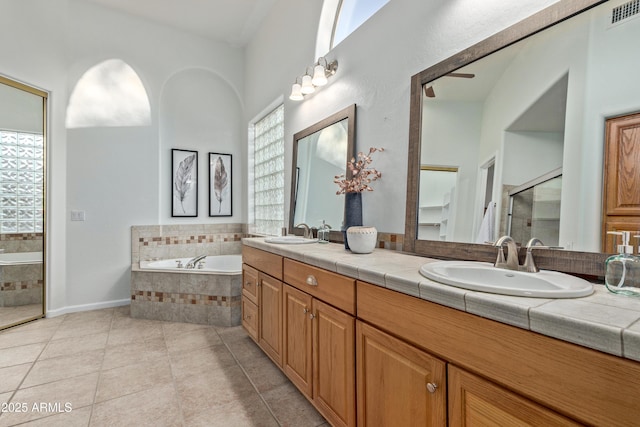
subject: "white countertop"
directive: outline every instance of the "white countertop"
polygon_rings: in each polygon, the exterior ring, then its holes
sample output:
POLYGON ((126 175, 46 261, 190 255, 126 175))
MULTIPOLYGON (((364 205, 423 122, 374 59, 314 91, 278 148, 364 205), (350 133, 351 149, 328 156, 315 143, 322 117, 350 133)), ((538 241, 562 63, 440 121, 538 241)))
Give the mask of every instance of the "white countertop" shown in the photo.
POLYGON ((609 293, 603 285, 594 285, 595 292, 590 296, 571 299, 547 299, 507 296, 471 291, 438 283, 426 278, 419 273, 419 268, 424 264, 436 260, 383 249, 375 249, 373 253, 364 255, 354 254, 346 250, 342 244, 324 244, 290 245, 265 243, 264 238, 244 238, 243 244, 290 258, 324 269, 436 303, 556 338, 629 359, 640 361, 640 298, 609 293))

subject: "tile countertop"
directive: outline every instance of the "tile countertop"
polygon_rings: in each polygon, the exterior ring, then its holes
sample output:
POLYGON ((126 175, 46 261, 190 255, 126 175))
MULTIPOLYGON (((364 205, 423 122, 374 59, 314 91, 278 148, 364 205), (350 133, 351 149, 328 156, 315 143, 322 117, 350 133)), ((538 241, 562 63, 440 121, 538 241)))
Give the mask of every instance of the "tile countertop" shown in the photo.
POLYGON ((287 245, 266 243, 263 238, 244 238, 242 244, 280 255, 347 276, 446 306, 597 350, 640 362, 640 298, 612 294, 602 285, 594 285, 595 292, 587 297, 568 299, 549 299, 507 296, 466 290, 431 281, 420 274, 419 269, 423 264, 437 260, 376 248, 373 253, 364 255, 350 253, 340 244, 319 244, 287 245))

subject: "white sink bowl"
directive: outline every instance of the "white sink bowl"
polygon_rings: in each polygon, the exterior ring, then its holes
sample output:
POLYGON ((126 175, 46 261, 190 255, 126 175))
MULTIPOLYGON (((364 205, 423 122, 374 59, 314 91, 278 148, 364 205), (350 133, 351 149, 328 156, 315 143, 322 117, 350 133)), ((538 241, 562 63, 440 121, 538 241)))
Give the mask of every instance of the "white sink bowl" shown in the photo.
POLYGON ((437 282, 461 288, 497 294, 529 297, 550 298, 571 298, 587 296, 593 293, 593 288, 592 284, 580 278, 558 272, 541 270, 537 273, 522 272, 496 268, 489 263, 466 261, 439 261, 423 265, 419 270, 422 275, 437 282))
POLYGON ((265 238, 265 242, 269 243, 284 244, 306 244, 315 243, 319 240, 315 239, 306 239, 302 237, 298 236, 277 236, 275 237, 269 237, 265 238))

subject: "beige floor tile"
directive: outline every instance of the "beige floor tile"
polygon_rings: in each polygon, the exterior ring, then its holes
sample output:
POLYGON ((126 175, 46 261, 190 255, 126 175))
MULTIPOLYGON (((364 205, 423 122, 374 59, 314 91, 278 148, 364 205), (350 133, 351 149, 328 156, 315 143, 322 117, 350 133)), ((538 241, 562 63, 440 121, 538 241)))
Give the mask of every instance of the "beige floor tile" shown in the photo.
POLYGON ((214 346, 203 348, 189 352, 174 353, 170 355, 173 374, 175 378, 183 378, 196 375, 200 375, 205 372, 225 369, 230 366, 237 366, 232 354, 227 350, 226 346, 220 344, 214 346))
POLYGON ((95 404, 90 423, 90 427, 129 427, 133 426, 140 427, 165 427, 182 426, 182 422, 176 394, 173 385, 167 385, 95 404))
POLYGON ((31 331, 35 330, 58 327, 64 320, 65 316, 63 315, 61 316, 46 318, 38 319, 34 321, 21 325, 11 328, 5 332, 11 333, 31 331))
POLYGON ((10 329, 0 334, 0 349, 35 343, 48 342, 57 330, 57 326, 53 326, 48 328, 31 329, 27 330, 18 330, 10 329))
POLYGON ((264 355, 261 357, 257 357, 240 363, 249 378, 259 393, 264 393, 289 382, 289 381, 282 371, 269 359, 264 355))
POLYGON ((63 322, 58 328, 52 339, 57 340, 57 339, 72 338, 83 336, 109 332, 111 325, 111 320, 88 320, 84 322, 77 320, 72 322, 63 322))
POLYGON ((157 359, 166 357, 169 354, 163 338, 132 343, 116 346, 106 348, 102 370, 106 370, 137 363, 144 362, 151 362, 157 359))
POLYGON ((95 400, 96 403, 104 401, 149 389, 174 383, 168 356, 163 359, 158 359, 151 363, 144 362, 104 371, 101 374, 95 400))
POLYGON ((109 346, 113 346, 145 341, 145 340, 162 339, 164 338, 163 330, 161 324, 149 324, 145 323, 138 325, 133 323, 128 327, 113 328, 110 330, 108 344, 109 346))
POLYGON ((91 414, 92 408, 89 406, 78 409, 72 409, 71 411, 38 419, 21 425, 21 427, 84 427, 88 426, 91 414))
POLYGON ((239 338, 232 341, 225 341, 225 343, 228 347, 230 351, 234 354, 241 364, 244 362, 250 362, 257 358, 266 358, 265 354, 251 338, 247 334, 245 337, 239 338))
POLYGON ((0 393, 0 404, 5 403, 7 403, 10 399, 13 393, 13 391, 5 393, 0 393))
POLYGON ((47 359, 55 357, 66 356, 94 350, 101 350, 105 348, 107 341, 108 333, 99 333, 99 334, 54 340, 50 341, 40 357, 39 360, 47 359))
POLYGON ((247 333, 242 326, 236 326, 234 327, 217 327, 218 334, 225 343, 230 343, 238 340, 242 340, 249 335, 247 333))
POLYGON ((181 323, 163 322, 163 330, 166 337, 170 337, 179 336, 191 332, 202 329, 215 329, 214 327, 207 325, 195 324, 185 323, 181 323))
POLYGON ((230 404, 236 401, 257 397, 257 393, 240 368, 236 366, 232 366, 223 370, 207 371, 198 376, 192 376, 176 380, 178 393, 181 399, 181 407, 186 421, 196 418, 204 408, 212 409, 230 404))
POLYGON ((33 344, 7 348, 0 350, 0 368, 22 364, 35 361, 45 347, 46 343, 39 343, 37 344, 33 344))
POLYGON ((104 350, 96 350, 69 356, 57 357, 36 362, 20 388, 25 388, 47 383, 63 379, 100 371, 104 354, 104 350))
POLYGON ((223 343, 214 327, 207 327, 190 331, 185 333, 174 335, 165 335, 165 340, 169 353, 173 353, 186 352, 221 344, 223 343))
POLYGON ((0 426, 5 427, 53 415, 54 413, 46 411, 32 410, 34 404, 39 405, 43 403, 55 405, 56 403, 63 409, 68 403, 73 411, 92 404, 98 380, 98 373, 91 374, 58 381, 17 391, 11 402, 18 402, 26 404, 27 411, 19 413, 17 412, 3 414, 0 418, 0 426))
POLYGON ((26 363, 28 364, 17 365, 9 367, 0 368, 0 393, 5 392, 16 390, 29 371, 32 365, 31 363, 26 363))
POLYGON ((283 427, 308 426, 318 426, 325 422, 325 420, 301 393, 296 389, 294 385, 289 382, 262 394, 262 396, 271 409, 273 413, 283 427))
POLYGON ((260 397, 256 395, 232 402, 226 405, 219 406, 214 408, 205 408, 197 414, 185 421, 185 427, 279 427, 278 423, 272 415, 260 397))
POLYGON ((98 310, 84 311, 66 314, 65 317, 64 323, 82 323, 98 321, 109 321, 113 319, 114 315, 114 308, 107 308, 98 310))

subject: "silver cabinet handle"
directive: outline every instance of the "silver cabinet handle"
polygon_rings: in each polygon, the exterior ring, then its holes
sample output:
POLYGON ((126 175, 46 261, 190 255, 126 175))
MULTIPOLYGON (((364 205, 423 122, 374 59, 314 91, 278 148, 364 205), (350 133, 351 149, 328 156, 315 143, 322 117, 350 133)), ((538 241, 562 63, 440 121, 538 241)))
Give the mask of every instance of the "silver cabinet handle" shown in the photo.
POLYGON ((305 314, 309 312, 309 311, 306 307, 303 309, 303 313, 305 314))
POLYGON ((437 384, 433 383, 429 382, 431 383, 427 383, 426 387, 430 394, 431 393, 435 393, 437 389, 437 384))
POLYGON ((313 314, 309 314, 310 321, 311 320, 313 320, 316 316, 313 314))
POLYGON ((318 286, 318 284, 317 280, 313 275, 309 275, 306 280, 306 284, 312 286, 318 286))

